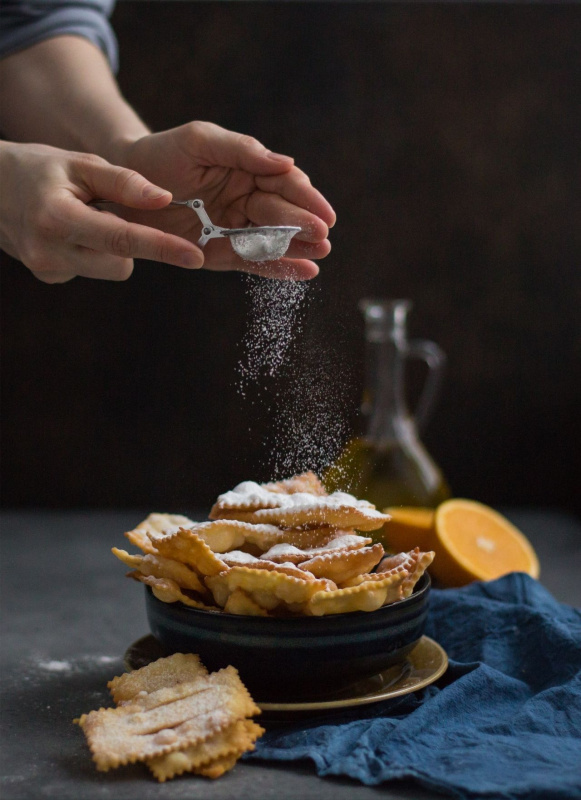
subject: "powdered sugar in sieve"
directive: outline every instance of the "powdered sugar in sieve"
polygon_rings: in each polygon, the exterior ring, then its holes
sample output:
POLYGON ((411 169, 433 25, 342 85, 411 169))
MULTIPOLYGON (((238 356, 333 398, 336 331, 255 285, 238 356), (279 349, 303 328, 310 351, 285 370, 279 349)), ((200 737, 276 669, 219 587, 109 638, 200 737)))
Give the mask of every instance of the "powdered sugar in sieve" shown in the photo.
POLYGON ((243 259, 249 261, 268 261, 275 260, 284 256, 288 249, 292 237, 301 230, 298 226, 269 226, 238 228, 221 228, 213 224, 205 210, 203 201, 198 199, 182 201, 170 201, 174 205, 187 206, 196 212, 202 224, 202 234, 197 244, 202 248, 210 238, 229 237, 234 251, 243 259))

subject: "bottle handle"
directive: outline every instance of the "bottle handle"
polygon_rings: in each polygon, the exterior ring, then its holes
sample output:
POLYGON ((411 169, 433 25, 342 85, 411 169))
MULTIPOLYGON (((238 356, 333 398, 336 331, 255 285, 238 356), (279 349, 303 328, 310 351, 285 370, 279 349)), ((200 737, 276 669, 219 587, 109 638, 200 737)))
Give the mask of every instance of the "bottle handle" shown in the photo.
POLYGON ((426 340, 410 340, 407 345, 405 354, 407 358, 416 358, 424 361, 428 368, 428 373, 414 413, 416 424, 420 431, 424 428, 428 420, 434 405, 441 391, 447 359, 446 355, 442 348, 434 342, 426 340))

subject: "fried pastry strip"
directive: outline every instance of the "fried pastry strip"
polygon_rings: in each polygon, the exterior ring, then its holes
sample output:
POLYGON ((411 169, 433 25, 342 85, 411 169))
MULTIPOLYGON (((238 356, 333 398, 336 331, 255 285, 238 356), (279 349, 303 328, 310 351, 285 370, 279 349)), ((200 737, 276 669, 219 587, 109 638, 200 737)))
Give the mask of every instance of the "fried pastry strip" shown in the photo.
POLYGON ((381 580, 365 582, 353 587, 343 588, 332 591, 321 591, 311 596, 305 607, 305 613, 318 616, 359 611, 373 611, 388 603, 402 599, 402 583, 407 575, 406 571, 399 573, 388 573, 381 580))
POLYGON ((234 567, 225 572, 205 579, 206 584, 211 591, 217 604, 224 607, 230 595, 237 589, 241 589, 248 595, 260 606, 266 610, 272 610, 282 603, 294 607, 306 603, 310 597, 318 591, 323 591, 335 586, 331 581, 295 577, 274 571, 244 567, 234 567))
POLYGON ((304 493, 311 494, 318 496, 325 496, 328 494, 317 475, 311 471, 309 471, 290 478, 275 482, 265 483, 260 486, 270 492, 286 494, 304 493))
POLYGON ((235 589, 228 597, 224 607, 224 612, 233 614, 249 616, 269 616, 268 612, 259 605, 245 592, 241 589, 235 589))
POLYGON ((230 769, 242 754, 253 749, 256 739, 264 733, 264 729, 252 721, 244 719, 236 721, 218 733, 196 745, 161 756, 149 759, 147 763, 151 771, 160 782, 170 779, 185 772, 194 772, 214 778, 218 777, 227 770, 223 768, 225 759, 233 759, 230 769))
POLYGON ((287 561, 298 564, 316 556, 339 551, 349 551, 359 549, 371 544, 373 539, 355 534, 339 531, 337 535, 320 546, 302 548, 292 543, 277 544, 261 555, 261 559, 272 561, 287 561))
POLYGON ((146 576, 136 572, 129 572, 128 576, 151 587, 154 595, 160 600, 167 603, 180 602, 190 607, 213 611, 220 610, 213 606, 209 605, 200 600, 191 597, 183 592, 175 581, 165 578, 156 578, 152 576, 146 576))
POLYGON ((187 517, 180 515, 161 513, 155 513, 151 514, 134 529, 125 533, 125 535, 129 540, 133 544, 146 553, 156 553, 155 549, 148 534, 154 534, 161 535, 173 532, 177 530, 181 527, 189 527, 195 523, 187 517))
POLYGON ((245 481, 237 485, 233 490, 220 494, 210 511, 209 519, 220 519, 237 518, 236 516, 222 512, 233 512, 237 510, 246 511, 268 508, 277 508, 284 502, 285 493, 269 490, 253 481, 245 481))
POLYGON ((315 556, 299 564, 300 569, 307 571, 319 578, 329 578, 339 585, 362 572, 369 572, 382 558, 384 551, 381 544, 376 544, 371 547, 367 547, 351 550, 342 550, 326 552, 315 556))
POLYGON ((281 528, 274 525, 248 523, 237 520, 230 520, 246 527, 245 534, 245 543, 257 546, 263 552, 267 551, 274 546, 281 544, 288 544, 300 548, 323 546, 344 532, 329 526, 324 526, 306 529, 281 528))
MULTIPOLYGON (((353 528, 364 531, 372 531, 380 528, 389 520, 389 516, 381 513, 372 508, 356 507, 348 505, 330 504, 312 504, 306 503, 302 506, 296 505, 292 507, 262 508, 255 510, 232 510, 224 509, 221 513, 224 518, 237 519, 256 524, 263 523, 277 525, 288 528, 299 528, 329 526, 340 528, 353 528)), ((332 495, 327 498, 319 498, 323 501, 330 499, 332 495)))
MULTIPOLYGON (((229 553, 222 554, 222 558, 229 567, 242 566, 254 569, 263 569, 280 572, 301 579, 305 579, 305 573, 299 566, 295 566, 292 562, 278 562, 267 560, 262 556, 258 558, 247 553, 239 551, 233 551, 229 553)), ((309 574, 309 579, 313 578, 309 574)))
POLYGON ((215 552, 223 553, 239 547, 247 543, 257 546, 261 551, 267 549, 274 544, 283 540, 286 533, 274 525, 258 525, 234 519, 217 519, 194 526, 192 530, 200 536, 210 547, 215 552), (223 550, 228 536, 232 539, 232 544, 223 550))
POLYGON ((212 550, 206 542, 190 529, 181 528, 170 535, 159 538, 154 535, 149 534, 153 544, 158 552, 165 557, 180 561, 196 570, 200 575, 215 575, 225 570, 227 566, 212 550))
POLYGON ((233 667, 228 667, 204 678, 185 684, 161 689, 126 705, 91 712, 79 719, 98 769, 104 771, 129 763, 158 756, 194 745, 217 733, 236 721, 260 712, 233 667))
POLYGON ((418 547, 413 552, 417 552, 415 563, 402 585, 403 597, 406 598, 411 595, 416 584, 421 577, 432 562, 435 556, 435 551, 420 552, 418 547))
POLYGON ((239 756, 236 753, 228 756, 220 757, 209 763, 208 764, 194 769, 192 773, 212 779, 217 779, 230 770, 236 765, 239 756))
POLYGON ((385 556, 378 565, 375 572, 379 574, 392 571, 392 570, 400 567, 406 569, 408 572, 414 568, 419 552, 419 547, 417 547, 413 550, 408 552, 401 552, 397 554, 390 554, 385 556))
POLYGON ((381 560, 374 573, 358 575, 344 582, 343 587, 359 585, 366 582, 381 581, 385 575, 393 573, 405 574, 402 583, 402 598, 407 598, 411 595, 416 584, 435 557, 434 551, 421 552, 418 546, 408 553, 402 553, 391 556, 387 556, 381 560))
POLYGON ((131 555, 125 551, 114 547, 112 551, 123 563, 139 572, 145 576, 151 576, 155 578, 166 578, 175 582, 179 587, 202 593, 206 591, 200 580, 197 573, 181 562, 154 554, 148 554, 144 556, 136 555, 131 555))
POLYGON ((224 520, 215 520, 196 523, 190 527, 190 530, 202 539, 210 548, 213 552, 222 553, 236 548, 245 542, 244 528, 244 524, 236 521, 224 520))
POLYGON ((390 516, 378 512, 372 504, 343 492, 335 492, 330 495, 320 495, 298 491, 290 493, 278 490, 269 490, 268 485, 260 485, 250 480, 240 484, 233 490, 220 495, 210 512, 210 519, 237 519, 248 522, 274 524, 290 528, 314 527, 329 525, 336 527, 347 528, 353 527, 362 530, 373 530, 380 527, 388 520, 390 516))
POLYGON ((107 685, 116 704, 123 704, 145 693, 149 694, 165 687, 191 682, 200 677, 206 677, 208 672, 198 655, 177 653, 165 658, 161 658, 139 669, 113 678, 107 685))

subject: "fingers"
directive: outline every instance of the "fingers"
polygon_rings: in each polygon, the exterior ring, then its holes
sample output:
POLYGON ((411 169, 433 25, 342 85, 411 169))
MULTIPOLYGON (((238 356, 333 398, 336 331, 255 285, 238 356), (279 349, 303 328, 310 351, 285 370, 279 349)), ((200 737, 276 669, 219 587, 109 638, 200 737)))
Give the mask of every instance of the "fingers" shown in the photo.
POLYGON ((44 282, 50 284, 64 283, 78 276, 96 279, 119 281, 129 278, 133 270, 133 259, 119 257, 66 243, 55 241, 49 245, 45 245, 41 254, 37 254, 28 265, 35 277, 44 282))
POLYGON ((62 277, 68 274, 64 272, 52 272, 43 276, 37 273, 35 275, 46 282, 60 283, 77 276, 86 278, 113 281, 125 281, 132 275, 134 264, 132 259, 115 256, 105 253, 101 253, 84 248, 77 248, 62 254, 63 263, 70 270, 74 270, 73 274, 68 273, 69 277, 62 277))
POLYGON ((331 245, 328 239, 315 243, 311 243, 299 240, 295 236, 291 242, 285 257, 294 259, 298 258, 319 259, 325 258, 331 251, 331 245))
POLYGON ((141 258, 193 269, 200 268, 205 260, 202 251, 194 244, 177 236, 146 226, 125 221, 110 213, 102 212, 78 202, 70 203, 69 213, 70 232, 66 239, 72 244, 125 259, 141 258))
POLYGON ((42 272, 31 269, 31 273, 39 280, 48 284, 58 284, 68 282, 77 276, 76 273, 68 271, 60 271, 42 272))
POLYGON ((312 186, 307 175, 295 167, 284 175, 268 176, 260 176, 256 178, 256 184, 260 190, 274 196, 280 196, 289 203, 307 211, 324 221, 329 228, 334 226, 336 219, 336 215, 332 207, 319 191, 312 186))
POLYGON ((310 259, 315 258, 322 258, 328 254, 331 248, 330 243, 326 241, 312 244, 307 242, 297 241, 295 236, 291 243, 285 257, 272 262, 253 262, 244 260, 235 253, 228 239, 213 239, 205 246, 205 259, 204 268, 213 271, 237 271, 286 280, 307 280, 316 276, 320 268, 310 259))
POLYGON ((268 193, 261 191, 256 191, 250 196, 246 205, 246 213, 251 222, 256 226, 267 225, 294 225, 301 228, 301 232, 294 237, 309 242, 318 242, 324 240, 328 236, 329 230, 328 226, 320 216, 296 205, 277 194, 268 193))
POLYGON ((13 201, 10 211, 7 237, 10 250, 41 280, 48 283, 63 283, 76 275, 113 280, 124 280, 132 273, 134 258, 150 259, 188 268, 200 268, 204 260, 202 251, 188 240, 145 225, 129 222, 87 206, 86 202, 96 197, 141 209, 161 209, 170 202, 172 194, 152 184, 138 173, 109 164, 98 156, 70 152, 39 145, 8 145, 0 148, 4 178, 9 179, 13 201))
POLYGON ((68 263, 75 268, 76 274, 80 277, 113 281, 125 281, 133 274, 134 265, 133 259, 123 258, 105 253, 100 253, 82 248, 78 248, 77 252, 69 256, 68 263))
MULTIPOLYGON (((295 166, 292 158, 272 153, 254 138, 227 130, 211 123, 203 122, 194 122, 189 124, 193 135, 195 156, 204 166, 211 167, 216 165, 245 171, 255 176, 256 184, 263 192, 279 196, 298 208, 310 213, 311 218, 319 217, 329 228, 335 224, 336 218, 334 210, 321 193, 312 186, 307 175, 295 166)), ((300 227, 307 226, 306 220, 300 227)), ((271 224, 283 224, 279 221, 271 224)))
POLYGON ((202 165, 210 167, 221 166, 245 171, 255 175, 277 175, 287 172, 292 168, 294 161, 290 156, 270 152, 266 147, 253 137, 228 130, 212 123, 196 121, 188 124, 190 140, 190 147, 192 154, 202 165))
POLYGON ((83 186, 91 197, 85 199, 97 198, 117 203, 134 208, 158 209, 167 206, 173 197, 170 192, 155 185, 135 171, 113 165, 100 158, 89 155, 77 159, 71 167, 74 174, 71 177, 76 185, 83 186))
POLYGON ((244 262, 244 266, 239 269, 246 273, 279 280, 298 281, 309 280, 316 277, 319 271, 319 267, 313 262, 309 260, 304 260, 283 258, 273 262, 259 262, 255 264, 248 262, 244 262))

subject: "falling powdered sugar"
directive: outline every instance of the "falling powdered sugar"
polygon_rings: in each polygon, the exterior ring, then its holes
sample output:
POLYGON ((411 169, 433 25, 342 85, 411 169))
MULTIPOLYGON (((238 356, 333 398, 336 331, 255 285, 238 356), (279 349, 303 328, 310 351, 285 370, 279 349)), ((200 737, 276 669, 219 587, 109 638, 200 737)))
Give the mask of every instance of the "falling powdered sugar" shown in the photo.
POLYGON ((319 474, 334 461, 347 435, 345 384, 351 377, 341 355, 340 332, 334 318, 332 337, 321 326, 327 304, 311 282, 285 281, 245 276, 251 306, 247 331, 242 343, 244 354, 238 365, 238 391, 247 400, 252 387, 252 402, 263 406, 269 423, 266 434, 262 438, 267 448, 266 465, 269 478, 280 478, 310 470, 319 474), (308 311, 313 311, 312 320, 315 324, 304 330, 308 311))
POLYGON ((251 305, 249 325, 242 344, 246 358, 239 362, 240 382, 238 388, 242 395, 248 383, 258 383, 261 377, 266 376, 274 377, 280 369, 297 333, 301 332, 301 312, 308 288, 308 282, 265 279, 246 274, 247 292, 251 305))
POLYGON ((270 450, 271 474, 279 478, 311 470, 320 475, 336 458, 347 435, 348 427, 345 414, 346 408, 344 389, 346 371, 341 368, 337 352, 319 347, 314 351, 304 342, 299 356, 302 367, 299 371, 293 372, 289 387, 278 391, 277 425, 270 432, 271 445, 270 450))

